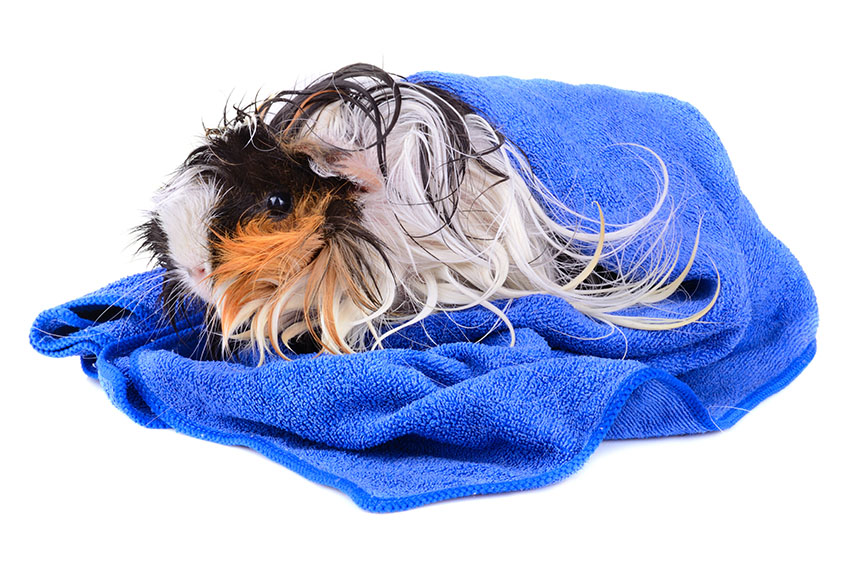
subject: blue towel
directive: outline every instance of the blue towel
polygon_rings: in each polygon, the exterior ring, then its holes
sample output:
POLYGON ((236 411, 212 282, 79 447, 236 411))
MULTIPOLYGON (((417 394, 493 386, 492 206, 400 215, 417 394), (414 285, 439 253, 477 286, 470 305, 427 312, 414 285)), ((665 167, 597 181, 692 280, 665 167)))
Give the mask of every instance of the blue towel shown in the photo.
POLYGON ((251 360, 204 361, 199 352, 201 310, 191 309, 171 328, 156 301, 161 270, 135 275, 39 315, 31 331, 31 345, 50 356, 81 355, 84 372, 98 379, 112 402, 132 419, 150 428, 167 428, 215 442, 247 446, 314 481, 341 489, 369 511, 396 511, 459 496, 533 488, 557 481, 577 470, 602 440, 698 433, 730 427, 751 408, 789 383, 815 355, 816 300, 803 271, 786 247, 767 231, 741 192, 726 152, 706 120, 690 105, 665 96, 537 80, 424 73, 408 79, 444 87, 484 114, 527 155, 535 172, 564 203, 593 215, 592 201, 599 201, 610 223, 631 220, 653 205, 657 179, 639 152, 616 143, 637 143, 654 149, 669 167, 672 205, 676 205, 676 235, 687 250, 702 219, 699 253, 686 283, 691 299, 675 296, 663 309, 633 313, 678 316, 696 311, 709 302, 720 279, 720 299, 703 321, 670 332, 615 331, 582 315, 560 299, 539 294, 512 301, 507 312, 516 329, 516 345, 510 348, 506 330, 491 331, 496 318, 483 308, 433 316, 391 338, 387 349, 351 355, 298 356, 294 361, 272 361, 255 368, 251 360))

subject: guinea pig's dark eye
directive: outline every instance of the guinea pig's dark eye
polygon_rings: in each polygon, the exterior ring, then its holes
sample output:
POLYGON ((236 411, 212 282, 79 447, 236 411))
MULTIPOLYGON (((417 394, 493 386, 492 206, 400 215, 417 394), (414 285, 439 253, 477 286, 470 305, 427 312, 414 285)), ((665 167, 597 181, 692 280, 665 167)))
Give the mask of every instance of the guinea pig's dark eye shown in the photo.
POLYGON ((282 192, 276 192, 269 195, 267 202, 267 207, 271 215, 275 217, 283 217, 291 211, 292 207, 292 199, 289 194, 282 192))

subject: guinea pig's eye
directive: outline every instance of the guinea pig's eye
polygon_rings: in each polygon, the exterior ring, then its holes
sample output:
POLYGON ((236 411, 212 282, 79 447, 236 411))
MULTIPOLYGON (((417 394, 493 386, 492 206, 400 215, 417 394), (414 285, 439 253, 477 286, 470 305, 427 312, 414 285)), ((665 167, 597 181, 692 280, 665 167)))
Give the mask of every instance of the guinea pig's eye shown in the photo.
POLYGON ((282 192, 277 192, 270 194, 267 200, 267 207, 271 215, 275 217, 283 217, 291 211, 292 207, 292 199, 289 194, 282 192))

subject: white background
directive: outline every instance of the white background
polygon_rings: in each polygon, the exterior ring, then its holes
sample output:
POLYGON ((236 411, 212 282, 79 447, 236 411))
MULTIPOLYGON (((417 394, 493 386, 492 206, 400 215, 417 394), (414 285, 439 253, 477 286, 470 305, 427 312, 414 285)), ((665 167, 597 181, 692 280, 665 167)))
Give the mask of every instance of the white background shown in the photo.
POLYGON ((494 1, 472 8, 461 2, 276 2, 265 4, 203 2, 189 8, 180 3, 26 4, 3 8, 2 71, 3 332, 5 366, 0 394, 3 461, 0 465, 0 559, 7 561, 134 561, 517 560, 740 561, 746 559, 848 561, 847 367, 848 151, 848 30, 839 2, 810 2, 802 9, 777 3, 632 3, 494 1), (162 430, 144 430, 111 406, 98 387, 81 373, 77 360, 41 358, 27 346, 28 327, 38 312, 147 266, 132 255, 130 228, 140 222, 151 195, 196 142, 203 121, 215 125, 228 98, 286 88, 359 60, 402 74, 431 69, 480 75, 505 74, 662 92, 692 102, 710 120, 728 149, 744 189, 767 226, 796 253, 813 282, 822 309, 818 356, 795 382, 727 432, 695 437, 604 443, 579 473, 561 483, 534 491, 451 501, 386 516, 366 513, 337 491, 310 482, 247 449, 220 446, 162 430))

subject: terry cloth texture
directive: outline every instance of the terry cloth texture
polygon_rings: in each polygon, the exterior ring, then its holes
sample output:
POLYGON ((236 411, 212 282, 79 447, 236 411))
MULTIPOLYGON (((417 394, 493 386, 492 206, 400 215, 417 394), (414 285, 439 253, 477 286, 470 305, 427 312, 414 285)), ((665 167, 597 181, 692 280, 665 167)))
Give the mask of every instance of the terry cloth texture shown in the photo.
POLYGON ((136 422, 152 428, 170 428, 209 441, 247 446, 314 481, 340 489, 369 511, 397 511, 453 497, 538 487, 561 479, 578 469, 602 440, 700 433, 730 427, 751 408, 789 383, 815 355, 816 299, 802 269, 786 247, 768 232, 741 191, 724 148, 706 120, 690 105, 665 96, 537 80, 424 73, 408 79, 445 88, 482 113, 526 153, 535 172, 561 201, 593 218, 598 200, 609 223, 623 223, 643 215, 656 200, 660 168, 647 151, 623 143, 648 146, 662 158, 670 171, 670 205, 676 205, 674 241, 682 243, 678 271, 685 265, 701 218, 699 252, 685 284, 691 298, 679 293, 658 309, 634 310, 627 314, 685 316, 706 306, 720 281, 720 298, 702 322, 671 331, 617 330, 589 319, 558 298, 536 295, 514 300, 506 312, 517 330, 513 348, 491 312, 478 308, 450 314, 437 314, 391 338, 387 349, 351 355, 298 356, 294 361, 272 361, 256 368, 251 361, 204 361, 198 357, 202 312, 193 309, 178 322, 178 333, 164 321, 157 299, 161 270, 138 274, 39 315, 30 334, 35 349, 50 356, 81 355, 84 372, 98 379, 112 402, 136 422))

